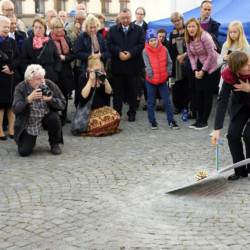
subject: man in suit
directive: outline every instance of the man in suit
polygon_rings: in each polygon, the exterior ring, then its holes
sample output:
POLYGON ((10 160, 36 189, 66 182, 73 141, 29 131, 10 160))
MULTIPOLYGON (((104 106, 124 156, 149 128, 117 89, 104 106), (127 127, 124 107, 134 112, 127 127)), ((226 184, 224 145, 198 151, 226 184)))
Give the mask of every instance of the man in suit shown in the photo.
POLYGON ((111 65, 113 89, 114 93, 113 100, 113 106, 121 116, 122 114, 122 106, 124 95, 125 86, 128 92, 129 109, 127 113, 128 117, 128 121, 132 122, 135 121, 136 112, 137 106, 137 99, 139 76, 143 65, 142 54, 145 44, 145 35, 143 30, 140 26, 135 24, 131 22, 131 12, 128 8, 123 8, 119 14, 119 23, 111 27, 106 38, 108 47, 110 51, 111 55, 111 65))
POLYGON ((22 31, 17 30, 17 17, 16 19, 15 15, 9 14, 5 16, 10 19, 11 22, 10 27, 9 37, 15 40, 18 47, 20 53, 21 53, 21 49, 22 43, 25 38, 27 38, 26 33, 22 31))
POLYGON ((200 21, 201 28, 206 31, 213 34, 217 39, 218 37, 218 32, 220 24, 210 17, 211 16, 212 8, 212 2, 208 0, 204 0, 201 4, 200 10, 201 14, 201 17, 197 19, 200 21))
POLYGON ((148 25, 144 20, 146 13, 145 9, 142 7, 138 7, 135 12, 136 20, 132 23, 134 23, 142 27, 145 32, 146 35, 146 30, 148 29, 148 25))
POLYGON ((67 23, 67 13, 65 11, 61 10, 58 12, 58 18, 59 18, 63 21, 64 25, 63 29, 64 27, 64 30, 69 23, 68 21, 67 23))

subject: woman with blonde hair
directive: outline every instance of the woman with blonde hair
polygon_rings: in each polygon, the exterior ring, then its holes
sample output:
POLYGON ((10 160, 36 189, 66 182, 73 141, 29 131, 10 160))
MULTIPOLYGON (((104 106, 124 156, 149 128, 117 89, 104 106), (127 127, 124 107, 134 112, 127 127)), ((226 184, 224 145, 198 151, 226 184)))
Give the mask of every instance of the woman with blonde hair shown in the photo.
MULTIPOLYGON (((105 66, 106 61, 110 56, 110 54, 107 47, 106 41, 103 36, 102 34, 98 33, 99 27, 100 27, 100 23, 98 19, 94 15, 90 14, 87 18, 84 23, 84 32, 77 37, 75 47, 75 52, 76 56, 80 61, 81 59, 81 66, 84 72, 85 70, 88 62, 88 58, 89 56, 94 55, 100 59, 104 64, 105 66)), ((76 107, 79 101, 79 100, 76 95, 75 100, 76 107)), ((76 92, 78 91, 77 89, 76 92)))
MULTIPOLYGON (((217 61, 218 65, 223 69, 227 66, 230 53, 236 50, 243 51, 250 55, 250 47, 245 35, 242 23, 239 21, 234 21, 229 24, 227 35, 227 39, 225 43, 223 44, 221 53, 217 61)), ((222 83, 222 81, 221 80, 220 87, 222 83)))
POLYGON ((195 18, 191 18, 187 20, 185 28, 185 38, 187 50, 191 65, 192 69, 195 74, 195 80, 196 94, 198 114, 196 122, 188 127, 198 130, 202 130, 208 128, 208 119, 211 112, 213 100, 213 93, 215 89, 217 89, 220 76, 220 70, 217 61, 219 55, 216 50, 216 47, 210 34, 202 29, 199 21, 195 18))
POLYGON ((118 128, 120 121, 120 116, 117 111, 105 105, 105 94, 111 94, 112 89, 106 77, 106 74, 104 70, 104 66, 100 59, 95 55, 91 55, 88 59, 86 72, 83 72, 80 76, 78 82, 78 92, 79 104, 82 108, 86 105, 94 93, 93 101, 91 107, 90 120, 88 126, 87 132, 79 135, 86 136, 105 136, 120 132, 118 128))

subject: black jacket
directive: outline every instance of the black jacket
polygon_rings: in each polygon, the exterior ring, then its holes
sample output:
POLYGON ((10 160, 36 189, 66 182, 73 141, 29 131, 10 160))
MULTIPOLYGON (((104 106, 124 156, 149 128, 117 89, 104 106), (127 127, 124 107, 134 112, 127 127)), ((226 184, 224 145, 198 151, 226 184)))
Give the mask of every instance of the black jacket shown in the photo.
POLYGON ((21 49, 23 41, 27 38, 26 33, 21 31, 17 31, 17 29, 14 34, 15 36, 15 40, 17 44, 20 54, 21 53, 21 49))
POLYGON ((33 49, 33 32, 30 37, 26 38, 23 42, 21 51, 22 63, 21 68, 22 66, 22 72, 24 73, 28 65, 33 64, 39 64, 45 69, 46 73, 45 79, 46 78, 56 83, 58 82, 58 74, 61 70, 61 60, 56 46, 54 42, 51 38, 49 39, 48 43, 44 43, 43 48, 42 48, 38 50, 33 49), (42 54, 41 53, 45 45, 45 48, 42 54), (39 57, 40 54, 40 59, 39 57))
MULTIPOLYGON (((88 59, 88 58, 92 53, 92 48, 91 39, 87 32, 84 32, 78 36, 76 40, 75 49, 75 53, 77 58, 81 60, 82 64, 86 67, 88 59)), ((107 47, 106 41, 101 33, 97 33, 97 39, 100 47, 100 51, 102 55, 101 59, 105 65, 106 60, 110 57, 110 54, 107 47)))
POLYGON ((130 23, 128 31, 125 36, 121 22, 120 24, 115 25, 110 28, 106 38, 108 47, 110 51, 111 55, 111 64, 112 74, 116 74, 135 75, 140 73, 142 69, 143 65, 142 52, 144 48, 145 44, 145 35, 143 30, 140 26, 133 24, 135 23, 130 23), (131 58, 127 61, 121 61, 118 54, 122 51, 127 51, 131 54, 131 58))
POLYGON ((14 90, 16 85, 19 83, 20 79, 20 75, 18 69, 19 64, 20 66, 21 60, 20 54, 18 48, 14 39, 10 38, 7 39, 9 40, 0 43, 0 50, 8 57, 7 60, 3 60, 5 58, 0 56, 0 103, 12 103, 14 90), (6 65, 9 67, 10 71, 14 71, 14 74, 9 75, 2 72, 1 72, 3 68, 2 67, 6 65))
POLYGON ((230 119, 231 120, 234 118, 243 106, 247 97, 248 98, 250 99, 250 94, 242 91, 234 91, 234 86, 224 81, 222 85, 222 88, 219 94, 217 104, 217 105, 214 128, 216 130, 223 128, 223 126, 225 115, 225 114, 228 107, 228 111, 230 119))
MULTIPOLYGON (((141 27, 142 27, 146 35, 146 30, 148 29, 148 25, 144 20, 143 23, 141 27)), ((136 20, 132 22, 135 24, 136 22, 136 20)))
POLYGON ((218 38, 218 34, 219 26, 222 25, 214 20, 215 19, 210 18, 210 21, 208 26, 206 30, 206 31, 215 35, 216 37, 217 38, 218 38))
MULTIPOLYGON (((15 88, 13 104, 12 105, 12 109, 16 116, 16 118, 14 130, 14 139, 18 145, 19 141, 20 136, 25 129, 28 121, 30 110, 30 105, 27 98, 30 93, 29 83, 25 81, 24 81, 20 83, 19 83, 17 87, 15 88)), ((56 84, 47 79, 46 80, 45 79, 47 87, 48 86, 52 93, 53 98, 52 99, 49 103, 47 103, 50 110, 55 112, 60 111, 61 111, 65 108, 66 102, 66 101, 63 95, 59 89, 56 84)), ((63 138, 61 138, 61 143, 63 143, 63 138)))
MULTIPOLYGON (((69 49, 69 54, 65 56, 65 61, 61 61, 61 70, 59 73, 59 77, 58 86, 63 89, 71 90, 75 89, 75 79, 73 75, 73 71, 71 65, 71 63, 76 57, 71 40, 70 38, 65 35, 65 37, 64 37, 68 45, 69 49)), ((63 52, 62 50, 62 53, 64 56, 63 52)))

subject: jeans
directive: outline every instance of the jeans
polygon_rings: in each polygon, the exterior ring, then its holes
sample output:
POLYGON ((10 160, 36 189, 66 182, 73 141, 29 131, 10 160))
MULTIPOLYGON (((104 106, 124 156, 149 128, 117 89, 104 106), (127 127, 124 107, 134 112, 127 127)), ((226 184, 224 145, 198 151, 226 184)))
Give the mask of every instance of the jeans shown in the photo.
MULTIPOLYGON (((62 136, 61 121, 59 116, 58 113, 54 112, 48 112, 42 120, 42 124, 44 129, 48 131, 49 139, 50 146, 60 143, 60 142, 62 136)), ((37 137, 29 134, 24 130, 21 135, 18 147, 18 151, 21 157, 22 156, 27 156, 31 154, 35 146, 37 137)))
POLYGON ((160 95, 163 100, 167 117, 168 123, 170 123, 174 121, 173 110, 169 92, 167 84, 167 82, 157 85, 155 85, 151 83, 147 80, 145 78, 145 82, 147 89, 148 96, 147 105, 148 118, 150 123, 155 122, 156 122, 154 108, 156 101, 156 93, 158 88, 160 95))

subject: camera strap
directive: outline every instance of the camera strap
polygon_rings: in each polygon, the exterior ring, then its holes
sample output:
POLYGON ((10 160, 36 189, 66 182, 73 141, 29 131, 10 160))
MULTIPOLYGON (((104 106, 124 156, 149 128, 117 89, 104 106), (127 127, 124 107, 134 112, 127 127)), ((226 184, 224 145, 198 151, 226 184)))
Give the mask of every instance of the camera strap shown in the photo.
POLYGON ((43 47, 40 53, 37 57, 37 58, 39 61, 46 47, 47 43, 48 42, 45 42, 43 47))

